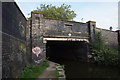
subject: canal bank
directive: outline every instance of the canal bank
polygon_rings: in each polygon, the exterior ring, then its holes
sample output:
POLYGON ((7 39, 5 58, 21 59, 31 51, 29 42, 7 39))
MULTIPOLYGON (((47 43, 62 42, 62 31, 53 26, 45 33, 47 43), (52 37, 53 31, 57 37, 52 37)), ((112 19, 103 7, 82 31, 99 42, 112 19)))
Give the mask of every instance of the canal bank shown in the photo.
POLYGON ((37 80, 42 80, 40 79, 45 80, 62 80, 60 79, 65 80, 65 74, 62 66, 61 65, 54 62, 49 61, 48 64, 49 62, 49 67, 46 68, 43 72, 38 78, 37 80))
POLYGON ((49 67, 45 69, 43 73, 38 77, 38 80, 40 80, 42 78, 57 78, 56 74, 56 70, 55 63, 49 61, 49 67))

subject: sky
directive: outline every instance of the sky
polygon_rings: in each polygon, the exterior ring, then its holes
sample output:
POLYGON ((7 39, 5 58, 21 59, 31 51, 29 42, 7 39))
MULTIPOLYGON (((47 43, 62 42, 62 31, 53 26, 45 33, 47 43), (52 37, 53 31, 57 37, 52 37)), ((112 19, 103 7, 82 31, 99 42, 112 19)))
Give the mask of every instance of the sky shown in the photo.
POLYGON ((79 0, 61 0, 63 1, 57 0, 30 0, 29 1, 25 0, 27 1, 23 0, 25 1, 16 0, 17 3, 23 13, 26 17, 26 18, 31 16, 29 15, 28 15, 31 11, 36 9, 36 8, 40 6, 40 4, 51 4, 57 6, 59 6, 64 3, 68 5, 71 5, 71 10, 74 10, 77 15, 76 18, 72 19, 75 21, 82 22, 86 22, 91 20, 92 21, 96 21, 96 27, 102 28, 105 29, 109 29, 110 26, 114 27, 113 28, 113 30, 117 30, 118 28, 118 0, 111 0, 107 1, 109 0, 104 1, 106 0, 102 1, 102 0, 98 2, 98 0, 97 1, 95 0, 84 0, 86 1, 81 0, 77 1, 79 0), (84 18, 83 19, 83 20, 80 19, 84 18), (59 1, 61 2, 58 2, 59 1))

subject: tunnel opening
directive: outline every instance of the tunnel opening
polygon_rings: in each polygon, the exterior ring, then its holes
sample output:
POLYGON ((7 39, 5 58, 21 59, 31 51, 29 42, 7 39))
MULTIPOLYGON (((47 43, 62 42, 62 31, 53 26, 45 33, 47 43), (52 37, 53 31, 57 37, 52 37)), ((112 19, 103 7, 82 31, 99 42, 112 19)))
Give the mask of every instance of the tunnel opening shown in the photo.
POLYGON ((46 49, 47 53, 46 52, 47 55, 45 56, 49 57, 49 60, 55 62, 59 63, 65 61, 69 62, 72 61, 77 61, 86 62, 87 60, 87 52, 88 54, 87 43, 84 41, 47 41, 46 47, 47 51, 46 49))
MULTIPOLYGON (((48 57, 50 61, 61 64, 62 65, 64 65, 64 67, 66 78, 68 80, 72 79, 75 80, 72 78, 77 78, 80 76, 78 75, 82 73, 77 71, 79 70, 78 69, 81 67, 86 67, 86 65, 84 66, 80 64, 82 64, 87 62, 88 60, 87 55, 89 51, 88 50, 88 43, 84 41, 47 41, 46 48, 46 57, 48 57)), ((82 69, 85 71, 86 71, 86 68, 82 69)))

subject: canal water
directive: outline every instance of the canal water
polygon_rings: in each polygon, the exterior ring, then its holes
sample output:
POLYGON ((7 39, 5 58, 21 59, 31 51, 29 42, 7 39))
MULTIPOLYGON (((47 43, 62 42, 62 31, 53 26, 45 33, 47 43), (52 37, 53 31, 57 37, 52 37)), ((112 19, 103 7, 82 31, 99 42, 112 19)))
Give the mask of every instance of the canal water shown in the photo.
POLYGON ((67 80, 82 80, 86 79, 84 80, 95 80, 97 79, 104 80, 102 79, 107 80, 120 80, 120 69, 116 67, 107 66, 101 65, 92 64, 84 62, 81 61, 85 61, 87 50, 87 44, 84 42, 76 42, 70 41, 72 42, 65 41, 67 42, 63 41, 48 41, 46 46, 47 52, 47 57, 49 57, 49 60, 60 64, 65 66, 65 72, 67 80))
POLYGON ((64 65, 65 69, 65 72, 67 80, 76 80, 74 79, 81 80, 85 80, 83 79, 92 80, 98 80, 96 79, 104 80, 102 79, 107 80, 120 80, 120 69, 116 67, 106 66, 102 65, 98 65, 87 63, 84 62, 84 63, 76 61, 56 61, 62 65, 64 65))

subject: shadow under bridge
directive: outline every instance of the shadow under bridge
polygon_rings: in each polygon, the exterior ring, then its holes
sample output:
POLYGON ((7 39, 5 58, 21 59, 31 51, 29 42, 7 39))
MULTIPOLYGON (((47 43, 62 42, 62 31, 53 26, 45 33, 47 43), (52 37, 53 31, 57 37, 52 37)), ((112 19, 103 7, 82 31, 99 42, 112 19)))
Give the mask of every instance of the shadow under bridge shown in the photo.
POLYGON ((54 40, 48 40, 46 44, 46 56, 49 57, 49 60, 54 62, 58 62, 58 64, 61 60, 62 62, 65 61, 78 61, 87 62, 88 61, 88 57, 87 56, 89 52, 88 45, 89 44, 85 41, 62 41, 58 40, 60 41, 54 40))

